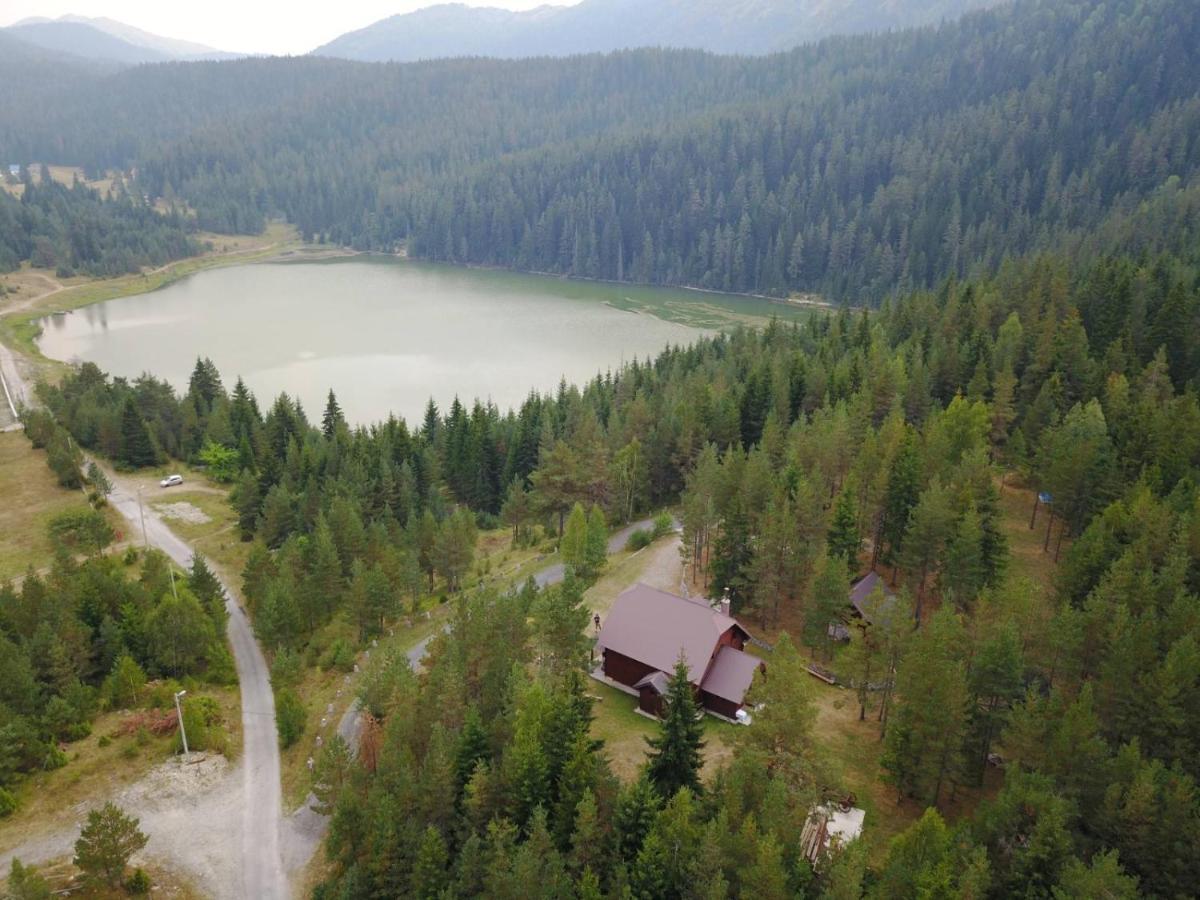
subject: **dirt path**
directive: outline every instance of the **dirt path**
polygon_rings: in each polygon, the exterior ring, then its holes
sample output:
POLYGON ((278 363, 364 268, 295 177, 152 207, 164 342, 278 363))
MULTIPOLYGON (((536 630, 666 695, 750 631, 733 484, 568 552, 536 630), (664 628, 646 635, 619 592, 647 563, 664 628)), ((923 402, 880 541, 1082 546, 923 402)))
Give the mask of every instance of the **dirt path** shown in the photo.
MULTIPOLYGON (((607 546, 607 553, 611 556, 624 550, 631 535, 638 530, 653 530, 654 519, 644 519, 627 525, 610 535, 607 546)), ((565 564, 557 563, 535 573, 533 577, 536 584, 541 588, 560 583, 565 578, 565 564)), ((675 527, 678 528, 678 522, 674 522, 675 527)))

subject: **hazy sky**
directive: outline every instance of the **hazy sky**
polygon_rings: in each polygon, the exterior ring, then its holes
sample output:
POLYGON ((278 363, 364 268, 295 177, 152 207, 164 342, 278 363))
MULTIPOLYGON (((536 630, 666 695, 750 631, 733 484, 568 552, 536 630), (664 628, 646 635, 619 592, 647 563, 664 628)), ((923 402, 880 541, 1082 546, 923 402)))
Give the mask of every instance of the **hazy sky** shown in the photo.
MULTIPOLYGON (((64 14, 112 18, 160 35, 194 41, 227 51, 291 54, 305 53, 342 33, 362 27, 387 16, 407 12, 434 4, 429 0, 341 0, 337 2, 301 2, 277 0, 206 0, 202 3, 187 3, 182 0, 0 0, 0 26, 33 16, 55 17, 64 14)), ((551 2, 557 5, 571 5, 579 0, 463 0, 467 5, 528 9, 551 2)))

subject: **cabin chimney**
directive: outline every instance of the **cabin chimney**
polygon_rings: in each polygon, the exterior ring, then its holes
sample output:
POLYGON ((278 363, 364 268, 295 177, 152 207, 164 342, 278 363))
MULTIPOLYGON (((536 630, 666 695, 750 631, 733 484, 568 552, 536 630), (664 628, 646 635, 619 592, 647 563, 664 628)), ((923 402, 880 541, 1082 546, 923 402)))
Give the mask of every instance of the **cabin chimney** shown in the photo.
POLYGON ((727 586, 724 590, 719 606, 720 612, 726 616, 731 616, 731 601, 729 588, 727 586))

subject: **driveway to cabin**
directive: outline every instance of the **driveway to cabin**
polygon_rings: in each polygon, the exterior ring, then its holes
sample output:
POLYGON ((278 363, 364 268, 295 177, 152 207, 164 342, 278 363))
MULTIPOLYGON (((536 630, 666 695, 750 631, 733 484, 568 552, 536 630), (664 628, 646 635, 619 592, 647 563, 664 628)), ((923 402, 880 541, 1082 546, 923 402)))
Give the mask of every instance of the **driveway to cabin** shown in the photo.
MULTIPOLYGON (((608 540, 607 551, 610 556, 620 552, 624 549, 633 533, 638 530, 652 530, 654 522, 652 518, 638 521, 625 526, 614 533, 608 540)), ((533 576, 535 583, 542 588, 561 583, 565 577, 565 564, 557 563, 542 570, 533 576)), ((673 518, 672 523, 674 529, 678 530, 681 526, 678 520, 673 518)))

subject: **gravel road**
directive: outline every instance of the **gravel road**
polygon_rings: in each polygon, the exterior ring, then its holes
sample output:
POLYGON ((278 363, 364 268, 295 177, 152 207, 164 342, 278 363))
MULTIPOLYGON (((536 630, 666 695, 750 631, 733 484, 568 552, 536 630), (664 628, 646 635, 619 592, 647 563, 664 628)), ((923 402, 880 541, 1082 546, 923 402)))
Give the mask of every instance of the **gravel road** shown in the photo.
MULTIPOLYGON (((631 535, 637 530, 642 529, 651 530, 654 523, 653 519, 645 519, 625 526, 618 530, 609 538, 607 551, 609 555, 616 554, 624 549, 631 535)), ((561 583, 565 576, 565 567, 563 563, 557 563, 540 571, 533 576, 535 582, 540 587, 545 587, 561 583)), ((679 528, 678 520, 673 520, 673 527, 679 528)))
MULTIPOLYGON (((281 809, 280 763, 273 696, 267 663, 254 637, 248 618, 228 585, 223 582, 229 614, 228 635, 240 680, 244 753, 239 764, 241 772, 240 817, 230 817, 211 824, 227 835, 237 828, 240 859, 229 861, 229 871, 219 884, 206 885, 217 896, 282 899, 290 895, 284 874, 280 847, 281 809)), ((150 507, 149 498, 143 495, 141 505, 135 490, 120 476, 107 470, 114 489, 108 500, 131 524, 131 535, 136 533, 184 568, 191 567, 193 550, 175 534, 150 507)))

